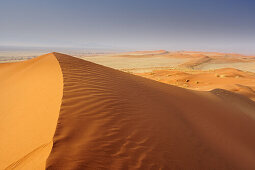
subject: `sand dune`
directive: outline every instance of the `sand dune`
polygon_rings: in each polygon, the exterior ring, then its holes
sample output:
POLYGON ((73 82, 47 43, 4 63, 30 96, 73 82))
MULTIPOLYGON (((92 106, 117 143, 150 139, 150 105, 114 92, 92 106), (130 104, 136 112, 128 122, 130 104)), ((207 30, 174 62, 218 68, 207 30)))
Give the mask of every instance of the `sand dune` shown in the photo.
POLYGON ((168 84, 174 85, 185 88, 196 90, 209 91, 214 89, 219 88, 231 91, 246 96, 251 99, 255 101, 255 74, 250 72, 246 72, 239 70, 231 68, 220 69, 207 71, 181 70, 155 70, 151 72, 147 73, 136 73, 138 75, 155 80, 168 84))
POLYGON ((52 140, 55 130, 60 108, 63 89, 63 80, 60 67, 54 55, 50 54, 32 59, 24 62, 7 64, 0 64, 0 106, 0 130, 1 134, 0 147, 0 169, 44 169, 46 160, 52 147, 52 140))
POLYGON ((167 85, 125 73, 68 56, 55 54, 60 63, 64 77, 64 88, 63 99, 58 124, 54 138, 54 145, 47 163, 48 169, 76 169, 83 168, 94 169, 98 168, 115 169, 168 169, 172 168, 191 169, 246 169, 255 167, 254 160, 255 156, 254 149, 255 134, 251 130, 255 128, 254 119, 255 104, 248 99, 237 95, 232 96, 235 100, 229 104, 220 96, 225 94, 219 90, 216 94, 208 92, 196 92, 167 85), (247 110, 242 109, 239 99, 250 104, 247 110))
POLYGON ((76 169, 255 169, 255 132, 255 103, 246 97, 227 91, 218 89, 208 92, 198 92, 169 85, 122 72, 73 57, 57 53, 53 53, 22 63, 1 65, 1 79, 7 79, 11 75, 15 75, 11 80, 0 86, 2 90, 0 94, 5 106, 10 108, 4 110, 0 106, 1 118, 1 130, 4 134, 3 138, 5 142, 0 141, 1 150, 0 155, 0 160, 5 159, 5 163, 0 166, 4 168, 14 164, 22 158, 26 158, 29 152, 32 156, 23 164, 31 167, 39 166, 43 168, 42 163, 45 159, 38 155, 42 153, 46 156, 52 147, 48 147, 47 152, 40 149, 52 141, 52 133, 55 129, 52 148, 45 167, 50 170, 59 169, 63 170, 76 169), (21 98, 25 96, 27 100, 15 100, 2 92, 8 91, 21 98), (22 126, 17 126, 11 120, 22 122, 22 126), (23 90, 29 84, 32 93, 23 90), (13 138, 17 138, 9 146, 7 141, 13 138), (22 110, 15 110, 18 105, 26 107, 22 110), (29 77, 26 79, 21 78, 23 74, 29 77), (59 107, 61 96, 62 100, 59 112, 59 107), (42 132, 36 128, 43 128, 42 132), (14 73, 19 71, 19 75, 14 73), (46 137, 41 139, 41 135, 46 137), (23 137, 23 141, 18 137, 23 137), (37 119, 32 118, 36 115, 37 119), (29 129, 22 130, 25 127, 29 129))

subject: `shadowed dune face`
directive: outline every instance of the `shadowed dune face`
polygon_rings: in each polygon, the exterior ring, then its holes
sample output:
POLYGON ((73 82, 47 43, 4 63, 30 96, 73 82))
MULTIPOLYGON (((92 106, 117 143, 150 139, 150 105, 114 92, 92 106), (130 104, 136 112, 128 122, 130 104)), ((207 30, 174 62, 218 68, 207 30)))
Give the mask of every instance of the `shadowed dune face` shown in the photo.
POLYGON ((61 70, 57 61, 54 55, 49 54, 28 61, 17 63, 0 64, 0 131, 1 135, 0 146, 0 169, 44 169, 46 161, 52 146, 52 140, 55 130, 61 103, 63 88, 63 80, 61 70))
POLYGON ((255 109, 255 104, 247 98, 227 92, 219 90, 211 92, 196 92, 164 84, 115 70, 65 55, 54 53, 61 67, 64 79, 63 98, 52 150, 47 161, 47 169, 179 169, 255 169, 255 162, 255 135, 253 131, 255 127, 254 117, 255 109), (249 103, 249 109, 245 109, 245 103, 249 103), (227 101, 231 99, 231 103, 227 101))

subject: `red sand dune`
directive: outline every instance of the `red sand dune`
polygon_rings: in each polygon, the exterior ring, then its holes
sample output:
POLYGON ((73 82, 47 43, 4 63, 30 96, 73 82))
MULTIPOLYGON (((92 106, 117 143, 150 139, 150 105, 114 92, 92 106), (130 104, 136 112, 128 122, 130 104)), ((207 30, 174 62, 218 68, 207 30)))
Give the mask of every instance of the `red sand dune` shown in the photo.
POLYGON ((136 73, 138 75, 155 80, 168 84, 174 85, 190 89, 208 91, 218 88, 224 89, 230 91, 243 95, 255 101, 255 73, 246 72, 232 68, 226 68, 220 69, 207 71, 191 70, 155 70, 151 72, 147 73, 136 73))
MULTIPOLYGON (((15 80, 36 86, 36 90, 31 94, 26 94, 15 86, 15 95, 21 98, 25 95, 37 96, 38 100, 48 99, 48 103, 55 104, 56 110, 49 110, 54 116, 43 113, 51 123, 55 122, 58 101, 49 100, 48 96, 57 94, 54 99, 59 99, 60 91, 51 89, 61 85, 61 78, 63 74, 63 93, 57 126, 53 140, 53 147, 45 165, 47 169, 141 169, 255 169, 255 132, 255 103, 246 97, 223 90, 214 90, 210 92, 198 92, 173 86, 136 76, 99 65, 69 56, 57 53, 47 55, 37 58, 37 64, 44 68, 36 73, 37 67, 31 61, 20 63, 19 67, 11 64, 0 67, 16 67, 15 74, 15 80), (33 79, 22 79, 18 74, 26 64, 32 69, 26 71, 40 78, 43 75, 48 75, 50 79, 55 76, 54 85, 47 83, 48 79, 44 78, 41 84, 34 84, 33 79), (53 62, 55 56, 62 70, 62 75, 57 69, 58 64, 54 63, 47 65, 42 62, 47 60, 53 62), (49 90, 45 96, 40 94, 40 89, 49 90)), ((24 122, 24 126, 32 128, 26 131, 15 131, 17 136, 23 136, 27 142, 34 141, 39 144, 21 151, 23 144, 21 139, 15 141, 16 149, 12 145, 1 148, 5 153, 0 152, 0 160, 6 159, 7 164, 0 164, 4 168, 18 160, 21 164, 23 160, 19 157, 9 156, 8 160, 5 155, 13 155, 30 152, 41 145, 40 134, 48 134, 47 140, 52 137, 47 129, 42 132, 34 128, 43 126, 46 122, 23 117, 16 117, 15 114, 27 114, 31 116, 36 111, 43 109, 42 104, 46 101, 38 101, 37 105, 31 104, 31 107, 27 106, 25 112, 12 112, 12 116, 8 115, 13 110, 9 109, 5 113, 0 106, 0 116, 11 120, 7 121, 2 118, 0 124, 4 123, 5 133, 2 139, 7 142, 12 133, 7 130, 11 123, 12 119, 24 122), (31 140, 29 132, 34 132, 35 136, 31 140)), ((5 91, 13 91, 9 86, 0 84, 1 94, 5 91)), ((0 78, 7 77, 15 72, 6 69, 0 78)), ((18 105, 34 101, 17 101, 9 107, 14 108, 18 105)), ((6 97, 5 105, 12 101, 7 95, 0 98, 6 97)), ((30 164, 37 165, 41 163, 31 159, 30 164)), ((36 158, 36 153, 32 156, 36 158)))

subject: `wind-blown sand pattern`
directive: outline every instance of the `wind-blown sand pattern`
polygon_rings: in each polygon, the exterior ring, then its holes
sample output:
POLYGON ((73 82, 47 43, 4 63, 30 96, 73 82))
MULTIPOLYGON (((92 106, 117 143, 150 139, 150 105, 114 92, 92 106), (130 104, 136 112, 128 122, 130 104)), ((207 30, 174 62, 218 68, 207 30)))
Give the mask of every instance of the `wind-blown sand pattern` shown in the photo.
MULTIPOLYGON (((38 60, 38 64, 43 65, 43 61, 50 59, 55 62, 54 57, 58 60, 62 73, 57 69, 52 73, 57 64, 52 68, 48 65, 40 72, 31 72, 39 77, 46 72, 52 77, 56 77, 54 87, 58 87, 64 93, 52 90, 48 95, 56 95, 54 99, 62 99, 59 116, 56 112, 59 107, 59 101, 49 100, 47 102, 55 105, 56 109, 51 111, 52 115, 47 117, 52 124, 51 131, 57 125, 53 140, 53 146, 46 164, 46 169, 59 169, 63 170, 78 169, 255 169, 255 149, 255 102, 243 96, 225 90, 217 89, 207 92, 194 91, 165 84, 126 73, 76 58, 58 53, 53 53, 29 61, 38 60), (63 74, 63 86, 60 82, 63 74), (55 122, 58 116, 58 123, 55 122)), ((41 132, 34 129, 46 124, 41 121, 27 126, 31 127, 30 132, 39 132, 31 140, 27 131, 14 131, 21 136, 27 141, 43 141, 41 145, 37 145, 30 150, 36 152, 47 143, 39 138, 43 134, 47 134, 50 143, 52 138, 48 128, 41 132)), ((0 165, 4 168, 20 160, 14 156, 17 152, 11 149, 11 146, 5 145, 4 150, 9 149, 9 159, 5 158, 7 163, 0 165)), ((13 111, 13 117, 9 116, 9 110, 4 114, 1 107, 1 116, 10 117, 10 121, 16 115, 13 111)), ((47 78, 38 86, 45 90, 53 86, 42 86, 47 82, 47 78)), ((9 139, 10 132, 6 129, 3 139, 9 139)), ((26 109, 37 110, 42 110, 37 106, 32 105, 26 109)), ((8 154, 0 152, 0 161, 8 154)), ((32 160, 26 164, 39 165, 36 161, 32 160)), ((7 128, 11 122, 0 120, 5 123, 7 128)), ((16 118, 21 121, 26 121, 23 117, 16 118)), ((22 148, 16 140, 17 149, 22 148)), ((25 158, 25 150, 20 150, 25 158)), ((4 75, 12 74, 6 70, 4 75)), ((23 82, 29 83, 31 80, 27 80, 23 82)), ((6 89, 10 87, 0 85, 6 89)), ((35 90, 34 95, 39 93, 35 90)), ((32 154, 35 159, 36 154, 32 154)), ((19 104, 20 100, 15 102, 19 104)), ((30 112, 18 113, 23 114, 30 112)))

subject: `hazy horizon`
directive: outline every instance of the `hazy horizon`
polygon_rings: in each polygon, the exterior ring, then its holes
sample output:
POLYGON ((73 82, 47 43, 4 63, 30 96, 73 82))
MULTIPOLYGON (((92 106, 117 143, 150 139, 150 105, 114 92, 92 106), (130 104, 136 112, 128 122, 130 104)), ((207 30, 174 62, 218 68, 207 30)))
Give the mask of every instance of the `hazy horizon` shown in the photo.
POLYGON ((153 50, 162 49, 170 51, 177 51, 181 50, 192 51, 205 51, 228 52, 239 53, 249 55, 255 55, 255 1, 249 0, 216 0, 212 1, 208 0, 147 0, 134 1, 110 0, 96 1, 88 0, 84 1, 80 0, 73 1, 69 0, 47 0, 43 1, 33 0, 12 0, 1 2, 0 11, 0 19, 1 23, 0 32, 0 46, 36 47, 81 48, 117 49, 122 50, 153 50))

